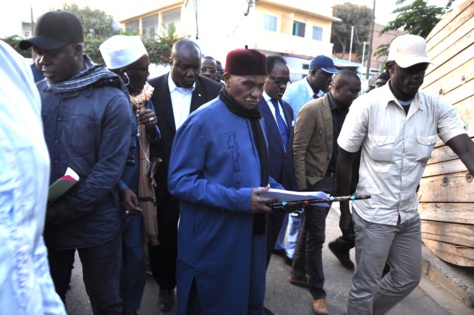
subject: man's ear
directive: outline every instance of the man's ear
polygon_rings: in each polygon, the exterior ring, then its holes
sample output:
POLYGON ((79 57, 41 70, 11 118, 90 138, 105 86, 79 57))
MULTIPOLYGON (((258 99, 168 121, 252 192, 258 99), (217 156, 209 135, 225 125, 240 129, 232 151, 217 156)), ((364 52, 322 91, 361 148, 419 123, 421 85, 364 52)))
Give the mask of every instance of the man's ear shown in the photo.
POLYGON ((229 73, 225 72, 224 71, 223 78, 223 79, 226 85, 227 86, 231 76, 229 73))
POLYGON ((117 74, 123 79, 124 77, 125 79, 126 70, 125 68, 121 68, 121 70, 120 68, 117 74))
POLYGON ((394 62, 387 62, 386 64, 386 68, 387 72, 391 75, 389 76, 392 76, 392 74, 395 64, 394 62))
POLYGON ((82 56, 83 54, 84 47, 82 43, 76 43, 74 47, 74 55, 77 56, 82 56))

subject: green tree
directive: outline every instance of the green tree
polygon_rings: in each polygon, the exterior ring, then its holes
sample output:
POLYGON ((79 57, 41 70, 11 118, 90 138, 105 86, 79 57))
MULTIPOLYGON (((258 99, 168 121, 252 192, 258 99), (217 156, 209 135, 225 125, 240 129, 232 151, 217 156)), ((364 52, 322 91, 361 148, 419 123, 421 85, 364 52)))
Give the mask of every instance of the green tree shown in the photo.
POLYGON ((13 35, 5 38, 3 40, 13 48, 21 55, 26 58, 31 58, 31 49, 23 50, 22 51, 19 47, 19 42, 24 39, 18 35, 13 35))
POLYGON ((169 29, 167 33, 159 36, 155 39, 151 39, 148 37, 142 36, 142 40, 149 54, 150 62, 160 65, 165 65, 169 64, 170 60, 171 52, 172 47, 177 40, 182 39, 175 34, 176 30, 173 24, 169 29))
POLYGON ((337 57, 342 58, 346 52, 349 52, 350 46, 352 26, 354 26, 354 30, 352 52, 356 52, 359 58, 361 57, 363 48, 363 42, 368 40, 370 32, 370 24, 373 10, 364 5, 357 5, 347 2, 339 5, 335 5, 333 8, 333 15, 341 19, 341 23, 332 23, 331 41, 334 45, 333 52, 337 57))
MULTIPOLYGON (((445 14, 449 12, 454 0, 447 0, 446 6, 442 7, 427 4, 427 0, 415 0, 413 3, 399 7, 391 13, 396 14, 395 20, 389 22, 380 32, 379 35, 392 30, 402 29, 408 33, 418 35, 426 38, 432 30, 445 14)), ((388 55, 389 44, 385 44, 377 47, 374 55, 377 57, 388 55)), ((406 0, 397 0, 396 4, 400 5, 406 4, 406 0)))
POLYGON ((83 26, 84 32, 84 36, 86 39, 101 38, 101 39, 108 38, 119 33, 119 29, 114 26, 114 21, 112 15, 107 15, 105 11, 94 9, 89 8, 88 6, 81 8, 75 3, 69 4, 62 4, 62 10, 65 10, 71 12, 77 16, 81 22, 83 26))
MULTIPOLYGON (((93 10, 88 7, 82 8, 74 4, 63 4, 61 9, 69 11, 75 14, 80 20, 84 30, 84 53, 88 55, 95 63, 104 63, 100 51, 99 46, 107 39, 114 35, 120 34, 129 35, 139 35, 137 30, 129 33, 121 31, 119 27, 115 25, 112 16, 108 15, 103 11, 99 10, 93 10)), ((176 35, 176 28, 171 25, 166 33, 149 37, 145 36, 140 36, 149 54, 151 63, 162 65, 168 64, 170 59, 172 45, 181 38, 176 35)), ((26 58, 31 58, 31 50, 21 50, 18 45, 23 38, 17 35, 14 35, 3 39, 12 47, 26 58)))

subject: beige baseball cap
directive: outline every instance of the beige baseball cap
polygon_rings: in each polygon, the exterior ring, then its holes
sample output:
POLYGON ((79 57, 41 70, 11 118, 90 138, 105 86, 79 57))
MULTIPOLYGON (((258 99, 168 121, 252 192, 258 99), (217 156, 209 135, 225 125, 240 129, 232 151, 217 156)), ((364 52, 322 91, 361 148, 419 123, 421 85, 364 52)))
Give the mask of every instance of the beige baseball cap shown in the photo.
POLYGON ((412 66, 416 64, 425 63, 432 63, 430 58, 428 57, 426 49, 426 42, 424 38, 418 35, 406 34, 407 35, 402 35, 395 38, 390 45, 387 61, 395 61, 399 67, 403 68, 407 68, 412 66))

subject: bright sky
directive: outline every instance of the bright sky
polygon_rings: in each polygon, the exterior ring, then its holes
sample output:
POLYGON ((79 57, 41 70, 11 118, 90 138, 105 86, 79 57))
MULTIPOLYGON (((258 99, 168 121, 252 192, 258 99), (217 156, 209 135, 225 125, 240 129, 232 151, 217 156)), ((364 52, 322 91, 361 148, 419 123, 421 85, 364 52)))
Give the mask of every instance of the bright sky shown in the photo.
MULTIPOLYGON (((30 21, 30 13, 28 8, 32 5, 35 18, 52 8, 60 8, 63 3, 75 3, 82 7, 88 6, 93 9, 98 9, 103 10, 114 17, 116 21, 145 12, 157 6, 157 0, 141 0, 129 2, 125 2, 114 0, 14 0, 9 3, 9 8, 0 10, 0 37, 21 33, 21 29, 12 29, 13 25, 18 25, 18 20, 25 21, 30 21)), ((376 23, 385 24, 395 17, 390 14, 396 7, 396 0, 378 0, 376 3, 375 17, 376 23)), ((365 5, 372 9, 375 0, 331 0, 334 5, 339 3, 350 2, 356 4, 365 5)), ((447 5, 448 0, 429 0, 430 4, 441 6, 447 5)), ((454 8, 466 0, 456 0, 451 8, 454 8)), ((413 0, 406 0, 409 3, 413 0)), ((208 13, 215 14, 213 11, 208 13)))
MULTIPOLYGON (((103 10, 112 15, 118 20, 143 12, 150 8, 156 7, 158 1, 154 0, 142 0, 131 2, 118 2, 115 0, 19 0, 31 2, 36 6, 43 8, 59 7, 63 2, 74 2, 82 7, 87 5, 92 8, 97 8, 103 10)), ((391 13, 396 7, 396 0, 378 0, 376 3, 376 21, 383 24, 388 21, 392 20, 391 13)), ((331 0, 335 4, 349 2, 361 5, 365 5, 372 9, 375 0, 331 0)), ((429 0, 429 4, 443 6, 447 4, 448 0, 429 0)), ((456 0, 452 7, 455 7, 465 0, 456 0)), ((407 0, 407 4, 413 1, 407 0)))

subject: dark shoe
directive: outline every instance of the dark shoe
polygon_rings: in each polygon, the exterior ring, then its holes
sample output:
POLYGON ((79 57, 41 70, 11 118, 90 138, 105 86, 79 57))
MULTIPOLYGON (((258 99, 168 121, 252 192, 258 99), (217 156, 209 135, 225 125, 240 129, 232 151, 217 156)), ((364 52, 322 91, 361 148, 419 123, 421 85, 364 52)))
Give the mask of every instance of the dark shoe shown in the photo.
POLYGON ((313 301, 313 310, 316 315, 329 315, 329 311, 328 311, 326 302, 324 298, 320 299, 317 299, 313 301))
POLYGON ((289 275, 288 280, 291 284, 308 288, 310 288, 310 284, 308 279, 305 277, 301 278, 296 276, 292 274, 289 275))
POLYGON ((293 260, 293 259, 285 255, 284 259, 286 264, 290 266, 292 266, 293 260))
POLYGON ((137 311, 133 311, 131 312, 122 312, 122 315, 138 315, 137 311))
POLYGON ((269 308, 264 307, 264 315, 275 315, 275 313, 274 313, 268 309, 269 308))
POLYGON ((172 289, 161 289, 159 293, 159 305, 160 311, 165 312, 166 312, 170 311, 173 306, 174 300, 174 290, 172 289))
POLYGON ((333 241, 328 244, 328 246, 331 251, 345 268, 349 270, 353 270, 354 268, 354 264, 350 259, 349 250, 342 249, 337 242, 338 241, 333 241))

